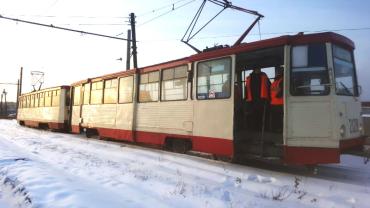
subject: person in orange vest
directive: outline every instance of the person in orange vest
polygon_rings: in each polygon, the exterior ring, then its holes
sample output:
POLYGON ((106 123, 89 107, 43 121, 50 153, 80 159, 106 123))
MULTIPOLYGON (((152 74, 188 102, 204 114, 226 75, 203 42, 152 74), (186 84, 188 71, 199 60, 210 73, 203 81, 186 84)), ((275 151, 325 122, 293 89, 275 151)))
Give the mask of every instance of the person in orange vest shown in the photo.
POLYGON ((267 75, 263 72, 262 73, 260 68, 255 68, 251 74, 247 77, 245 81, 246 89, 246 100, 247 102, 258 103, 262 101, 262 102, 269 101, 270 97, 269 95, 270 91, 270 86, 271 84, 269 79, 267 75))
POLYGON ((270 106, 271 114, 271 130, 278 132, 282 132, 283 130, 283 118, 284 112, 283 108, 284 102, 283 96, 284 94, 284 90, 283 85, 284 87, 283 72, 283 68, 277 68, 276 72, 277 76, 276 76, 274 81, 271 86, 271 93, 270 91, 271 99, 271 108, 270 106))
POLYGON ((267 75, 263 71, 262 73, 260 68, 254 68, 252 73, 246 78, 245 83, 245 93, 246 91, 245 98, 247 103, 250 108, 248 124, 252 130, 259 131, 264 130, 264 127, 268 111, 267 107, 269 106, 270 96, 270 87, 271 83, 267 75))

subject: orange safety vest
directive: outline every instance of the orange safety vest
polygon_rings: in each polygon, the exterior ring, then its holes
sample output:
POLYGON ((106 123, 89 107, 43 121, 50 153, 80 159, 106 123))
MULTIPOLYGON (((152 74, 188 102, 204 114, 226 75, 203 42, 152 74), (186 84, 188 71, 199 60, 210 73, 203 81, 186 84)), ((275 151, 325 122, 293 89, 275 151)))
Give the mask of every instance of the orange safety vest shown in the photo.
POLYGON ((280 77, 272 83, 271 88, 271 105, 283 105, 283 96, 278 97, 278 95, 283 89, 280 88, 280 85, 283 80, 283 77, 280 77))
MULTIPOLYGON (((261 83, 260 98, 263 99, 269 99, 269 86, 268 84, 269 80, 266 74, 262 73, 261 74, 261 83)), ((246 100, 249 102, 251 102, 253 98, 252 99, 251 81, 251 76, 248 76, 245 81, 246 89, 246 100)))

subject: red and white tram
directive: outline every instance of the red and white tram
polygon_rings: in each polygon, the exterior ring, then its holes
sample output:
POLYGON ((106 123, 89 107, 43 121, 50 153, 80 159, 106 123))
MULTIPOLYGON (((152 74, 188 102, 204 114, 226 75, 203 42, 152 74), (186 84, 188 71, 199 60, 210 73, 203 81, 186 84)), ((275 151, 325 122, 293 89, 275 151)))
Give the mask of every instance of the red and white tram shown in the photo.
POLYGON ((21 95, 19 98, 18 110, 17 119, 20 125, 48 129, 61 130, 67 130, 69 126, 69 105, 70 96, 69 92, 70 86, 59 86, 45 89, 21 95))
POLYGON ((357 79, 353 54, 354 43, 345 37, 335 33, 319 33, 317 34, 301 34, 290 36, 284 36, 212 50, 173 61, 84 80, 72 84, 71 93, 71 131, 75 133, 86 132, 87 137, 96 133, 99 137, 158 146, 181 152, 194 151, 240 159, 247 157, 278 158, 288 164, 313 165, 323 163, 339 163, 341 153, 349 149, 362 147, 364 141, 357 79), (276 129, 271 123, 270 105, 264 106, 262 122, 254 116, 254 111, 245 100, 245 78, 253 68, 259 68, 268 74, 270 79, 274 79, 276 70, 284 68, 284 95, 283 116, 280 122, 283 129, 276 129), (257 124, 264 128, 250 128, 257 124))

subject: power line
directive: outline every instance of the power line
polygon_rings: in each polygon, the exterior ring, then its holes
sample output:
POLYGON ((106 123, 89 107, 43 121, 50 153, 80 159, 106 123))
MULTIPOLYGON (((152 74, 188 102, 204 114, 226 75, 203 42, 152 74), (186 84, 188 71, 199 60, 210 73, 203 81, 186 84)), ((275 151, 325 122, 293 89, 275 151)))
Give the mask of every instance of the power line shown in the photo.
POLYGON ((138 26, 142 26, 159 18, 172 12, 185 6, 197 0, 191 0, 183 4, 178 7, 172 7, 172 9, 159 15, 144 22, 138 25, 138 26))
POLYGON ((139 14, 138 17, 146 16, 146 15, 154 13, 162 10, 169 7, 173 7, 178 3, 179 3, 183 1, 187 1, 185 0, 179 0, 175 2, 170 4, 165 5, 155 9, 153 9, 149 11, 139 14))
POLYGON ((28 17, 45 18, 74 18, 91 19, 128 19, 127 17, 119 16, 81 16, 77 15, 73 16, 64 16, 46 15, 40 15, 32 14, 28 15, 22 14, 23 15, 12 14, 12 16, 23 17, 28 17))
POLYGON ((12 21, 24 23, 45 27, 62 30, 73 32, 77 32, 77 33, 90 35, 102 37, 114 39, 127 41, 127 39, 118 37, 101 34, 89 32, 84 31, 80 30, 72 29, 63 27, 55 26, 52 24, 46 24, 35 22, 24 20, 7 17, 0 15, 0 18, 12 21))
POLYGON ((120 23, 65 23, 63 24, 57 24, 60 25, 71 25, 86 26, 123 26, 128 24, 120 23))

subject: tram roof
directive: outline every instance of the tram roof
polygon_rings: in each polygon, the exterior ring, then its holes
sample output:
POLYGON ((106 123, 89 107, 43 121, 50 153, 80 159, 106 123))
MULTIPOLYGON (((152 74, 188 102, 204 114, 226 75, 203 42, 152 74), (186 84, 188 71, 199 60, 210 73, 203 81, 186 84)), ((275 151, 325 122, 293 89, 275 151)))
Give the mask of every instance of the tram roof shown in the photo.
POLYGON ((39 90, 29 92, 25 93, 23 93, 19 96, 24 96, 33 94, 37 94, 38 93, 47 91, 52 90, 64 89, 68 89, 71 87, 67 85, 60 85, 62 86, 57 86, 45 88, 43 88, 39 90))
POLYGON ((262 40, 253 42, 245 43, 240 44, 236 46, 222 48, 196 54, 186 57, 161 63, 135 69, 131 69, 126 71, 122 71, 101 76, 87 79, 76 82, 71 85, 77 85, 89 82, 90 81, 95 81, 123 76, 133 75, 137 69, 142 73, 144 72, 155 71, 159 69, 164 69, 186 64, 192 62, 209 59, 230 55, 239 53, 252 51, 269 48, 277 47, 287 45, 296 45, 312 43, 318 43, 331 42, 339 45, 345 48, 353 50, 355 47, 354 42, 348 38, 339 34, 332 32, 326 32, 322 33, 307 34, 299 33, 296 35, 288 35, 262 40))

